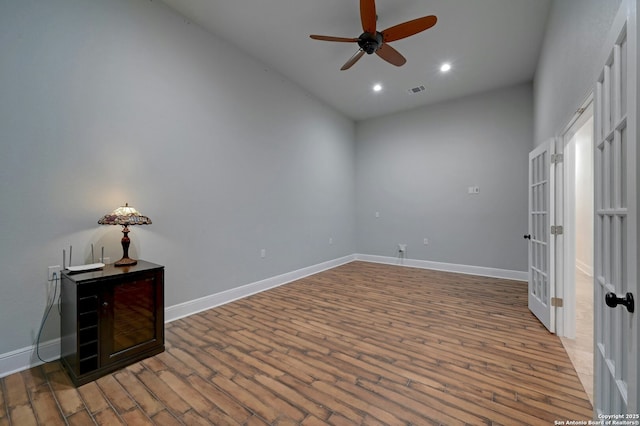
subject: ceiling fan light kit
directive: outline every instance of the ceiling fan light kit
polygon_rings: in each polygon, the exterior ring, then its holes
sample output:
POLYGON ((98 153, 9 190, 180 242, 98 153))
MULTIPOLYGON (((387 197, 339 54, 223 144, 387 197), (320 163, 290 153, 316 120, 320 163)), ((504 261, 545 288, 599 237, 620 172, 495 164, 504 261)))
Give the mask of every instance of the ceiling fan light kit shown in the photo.
POLYGON ((351 43, 356 42, 360 49, 342 66, 341 70, 346 70, 350 68, 366 53, 370 55, 375 53, 384 60, 396 66, 401 66, 406 63, 406 59, 394 48, 387 44, 388 43, 405 38, 426 30, 434 26, 437 21, 437 16, 431 15, 419 18, 396 25, 380 32, 376 30, 376 24, 377 18, 375 4, 375 0, 360 0, 360 11, 363 33, 357 38, 338 37, 318 35, 310 35, 311 38, 316 40, 351 43))

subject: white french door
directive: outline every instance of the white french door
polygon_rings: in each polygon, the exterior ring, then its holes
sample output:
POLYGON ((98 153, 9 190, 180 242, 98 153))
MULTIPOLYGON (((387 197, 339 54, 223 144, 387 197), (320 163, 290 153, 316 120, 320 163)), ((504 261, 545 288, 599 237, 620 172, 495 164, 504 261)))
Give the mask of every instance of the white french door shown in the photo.
MULTIPOLYGON (((637 240, 638 234, 637 161, 638 157, 637 100, 637 55, 636 0, 624 0, 605 44, 605 51, 601 59, 601 71, 597 79, 594 96, 595 129, 594 138, 595 209, 594 262, 594 370, 595 388, 594 409, 597 415, 623 414, 637 417, 640 412, 640 396, 638 390, 638 333, 638 308, 631 312, 629 299, 638 295, 638 259, 637 240)), ((638 417, 622 419, 638 421, 638 417)))
POLYGON ((528 283, 528 304, 529 308, 550 332, 555 332, 555 309, 550 305, 555 292, 554 267, 554 260, 555 239, 551 237, 551 227, 554 210, 554 179, 555 173, 552 159, 554 154, 554 141, 550 140, 539 146, 529 154, 529 188, 528 192, 529 202, 529 229, 524 238, 529 240, 528 283))

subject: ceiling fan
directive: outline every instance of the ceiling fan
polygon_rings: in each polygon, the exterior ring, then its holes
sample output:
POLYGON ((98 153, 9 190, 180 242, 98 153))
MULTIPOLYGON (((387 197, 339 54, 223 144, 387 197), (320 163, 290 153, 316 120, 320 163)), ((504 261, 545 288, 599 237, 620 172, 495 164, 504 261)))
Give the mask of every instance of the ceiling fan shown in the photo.
POLYGON ((339 42, 357 42, 360 48, 342 67, 341 70, 346 70, 352 67, 365 53, 370 54, 376 53, 379 57, 392 64, 400 67, 406 63, 406 59, 395 49, 387 44, 388 43, 408 37, 433 27, 437 21, 437 16, 431 15, 419 18, 396 25, 380 32, 376 30, 376 25, 377 17, 375 5, 375 0, 360 0, 360 11, 362 26, 364 32, 357 38, 351 38, 316 35, 310 35, 311 38, 317 40, 339 42))

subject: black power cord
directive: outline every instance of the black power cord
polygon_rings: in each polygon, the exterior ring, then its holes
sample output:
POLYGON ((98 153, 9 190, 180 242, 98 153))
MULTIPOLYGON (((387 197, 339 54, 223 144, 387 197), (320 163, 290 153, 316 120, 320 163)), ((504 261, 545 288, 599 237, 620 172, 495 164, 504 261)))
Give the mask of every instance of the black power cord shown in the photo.
MULTIPOLYGON (((54 272, 52 278, 53 283, 54 281, 54 292, 52 297, 51 297, 42 319, 38 333, 36 343, 36 354, 39 360, 44 363, 50 363, 58 360, 47 361, 43 359, 40 355, 39 350, 41 335, 45 324, 49 314, 55 302, 58 289, 58 274, 54 272)), ((60 304, 59 306, 59 312, 60 310, 60 304)))

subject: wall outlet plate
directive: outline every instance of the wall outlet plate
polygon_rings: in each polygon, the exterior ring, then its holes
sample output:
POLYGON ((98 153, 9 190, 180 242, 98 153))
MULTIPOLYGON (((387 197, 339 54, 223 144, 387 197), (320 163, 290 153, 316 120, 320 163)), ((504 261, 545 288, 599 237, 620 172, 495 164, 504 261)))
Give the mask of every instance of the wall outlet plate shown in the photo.
POLYGON ((48 269, 48 273, 47 277, 48 281, 53 281, 54 279, 53 275, 56 274, 57 278, 60 279, 61 268, 60 264, 55 266, 49 266, 48 269))

